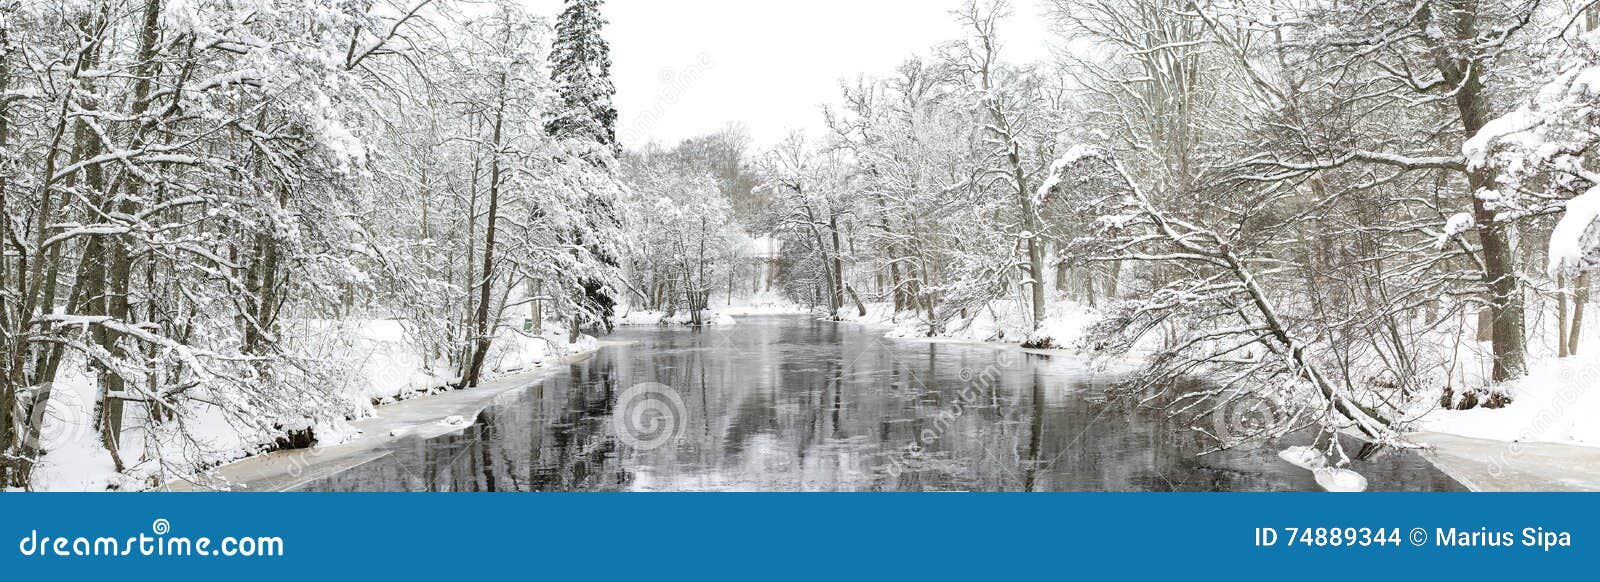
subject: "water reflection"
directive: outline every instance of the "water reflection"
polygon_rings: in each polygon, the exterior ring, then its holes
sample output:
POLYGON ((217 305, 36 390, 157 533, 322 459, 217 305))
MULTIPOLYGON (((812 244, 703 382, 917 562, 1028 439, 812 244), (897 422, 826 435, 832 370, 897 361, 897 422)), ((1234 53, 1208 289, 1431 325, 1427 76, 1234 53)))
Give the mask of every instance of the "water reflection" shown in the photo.
MULTIPOLYGON (((981 346, 887 340, 864 328, 787 316, 747 318, 731 328, 702 331, 654 328, 624 329, 611 338, 634 343, 609 349, 487 409, 475 424, 457 435, 399 442, 385 458, 306 485, 307 490, 358 491, 756 490, 761 491, 1033 491, 1074 490, 1148 491, 1317 490, 1309 473, 1280 461, 1274 453, 1288 442, 1198 456, 1212 444, 1207 438, 1152 412, 1103 397, 1114 378, 1094 373, 1072 358, 1045 358, 981 346), (665 446, 644 451, 618 441, 611 419, 617 394, 640 382, 658 382, 677 390, 684 406, 682 435, 665 446)), ((1462 488, 1411 452, 1385 451, 1357 464, 1375 490, 1458 490, 1462 488)))

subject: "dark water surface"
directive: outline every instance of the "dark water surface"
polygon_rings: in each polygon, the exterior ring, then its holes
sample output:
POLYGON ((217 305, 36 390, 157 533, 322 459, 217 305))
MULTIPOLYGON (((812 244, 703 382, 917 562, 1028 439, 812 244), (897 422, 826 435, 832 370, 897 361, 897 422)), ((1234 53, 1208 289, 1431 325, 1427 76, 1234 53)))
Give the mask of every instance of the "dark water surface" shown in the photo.
MULTIPOLYGON (((1104 398, 1116 377, 1087 368, 1077 358, 1028 355, 1019 350, 977 345, 890 340, 863 326, 815 321, 805 316, 742 317, 738 325, 702 331, 678 327, 622 328, 607 339, 633 343, 603 348, 596 356, 505 397, 459 434, 399 441, 385 457, 303 486, 312 491, 555 491, 586 490, 899 491, 1236 491, 1319 490, 1310 473, 1281 461, 1275 453, 1292 441, 1206 454, 1214 441, 1157 412, 1104 398), (619 405, 641 430, 620 427, 613 417, 619 405), (648 381, 661 384, 654 390, 632 388, 648 381)), ((1413 453, 1389 450, 1354 463, 1375 490, 1462 490, 1461 486, 1413 453)))

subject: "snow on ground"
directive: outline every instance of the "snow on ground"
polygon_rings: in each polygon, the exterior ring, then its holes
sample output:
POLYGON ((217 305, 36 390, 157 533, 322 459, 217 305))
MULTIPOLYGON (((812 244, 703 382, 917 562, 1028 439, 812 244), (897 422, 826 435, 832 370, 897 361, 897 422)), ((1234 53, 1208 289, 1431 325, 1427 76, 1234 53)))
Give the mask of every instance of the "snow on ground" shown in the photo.
POLYGON ((424 357, 420 349, 413 349, 403 322, 399 320, 369 320, 351 325, 353 340, 349 350, 360 393, 370 401, 390 401, 449 384, 455 380, 455 372, 442 362, 436 362, 424 357))
POLYGON ((1513 401, 1502 409, 1431 410, 1417 422, 1419 430, 1510 442, 1544 442, 1600 446, 1600 423, 1594 420, 1600 413, 1600 358, 1590 352, 1574 357, 1544 360, 1534 363, 1530 375, 1509 384, 1506 389, 1513 401))
POLYGON ((41 490, 81 491, 104 490, 111 485, 120 483, 111 458, 100 443, 98 434, 93 429, 93 415, 98 389, 93 379, 87 375, 81 366, 69 366, 65 363, 51 391, 39 444, 48 453, 43 455, 34 470, 33 480, 41 490))
MULTIPOLYGON (((992 301, 987 307, 969 315, 968 319, 951 324, 935 337, 971 341, 1037 345, 1041 347, 1072 348, 1081 337, 1084 330, 1098 315, 1096 311, 1071 301, 1057 301, 1047 306, 1046 317, 1037 329, 1030 334, 1029 315, 1020 302, 1008 300, 992 301)), ((862 317, 855 308, 844 309, 842 315, 844 320, 893 327, 885 336, 899 338, 928 338, 928 323, 918 315, 908 312, 894 313, 891 303, 866 303, 867 315, 862 317)))
POLYGON ((486 357, 485 370, 486 380, 559 361, 568 356, 592 352, 598 350, 599 342, 595 337, 586 334, 580 335, 577 342, 568 343, 568 330, 563 326, 549 324, 536 336, 513 331, 502 334, 486 357))
POLYGON ((809 308, 795 303, 777 294, 766 292, 744 297, 737 297, 730 301, 724 300, 726 304, 718 306, 713 300, 714 310, 722 314, 734 316, 755 315, 800 314, 812 312, 809 308))
MULTIPOLYGON (((360 394, 367 401, 381 404, 401 400, 449 386, 457 381, 457 371, 442 354, 425 354, 403 320, 377 319, 352 323, 337 334, 352 340, 329 350, 328 359, 339 362, 339 368, 351 370, 352 395, 360 394)), ((589 352, 597 349, 597 339, 583 334, 576 343, 568 343, 568 331, 558 322, 546 322, 539 334, 525 333, 509 327, 502 327, 486 358, 483 372, 486 379, 531 368, 569 355, 589 352)))
MULTIPOLYGON (((1564 358, 1555 358, 1557 327, 1553 317, 1555 310, 1547 301, 1530 303, 1527 333, 1529 375, 1495 387, 1511 397, 1511 403, 1500 409, 1477 408, 1462 410, 1440 409, 1437 396, 1420 398, 1416 408, 1409 411, 1412 430, 1507 442, 1535 442, 1600 447, 1600 424, 1592 420, 1600 416, 1600 326, 1586 325, 1582 329, 1577 355, 1564 358)), ((1488 386, 1492 359, 1490 343, 1474 341, 1477 317, 1463 316, 1461 322, 1447 332, 1460 334, 1455 351, 1456 361, 1445 374, 1458 393, 1464 388, 1488 386)), ((1594 304, 1588 306, 1591 322, 1594 304)))
MULTIPOLYGON (((33 489, 45 491, 102 491, 107 489, 140 490, 210 467, 257 454, 276 438, 223 413, 219 407, 197 403, 187 408, 182 423, 161 423, 166 430, 150 433, 140 427, 150 426, 142 406, 129 406, 120 451, 128 469, 118 473, 95 428, 94 416, 99 390, 82 361, 66 361, 52 391, 39 444, 44 451, 32 477, 33 489)), ((330 419, 270 419, 290 431, 311 427, 320 447, 342 443, 360 435, 349 422, 374 415, 374 403, 383 404, 437 391, 457 381, 454 371, 442 358, 427 357, 398 320, 370 320, 333 326, 325 322, 301 322, 325 332, 331 340, 314 348, 330 369, 343 370, 330 388, 330 419)), ((576 343, 568 343, 565 327, 550 323, 537 335, 504 328, 485 359, 485 380, 518 373, 599 349, 597 339, 585 334, 576 343)))
MULTIPOLYGON (((670 316, 664 311, 635 310, 613 318, 613 324, 620 326, 681 325, 693 325, 692 314, 682 310, 670 316)), ((706 310, 702 320, 703 325, 732 325, 737 322, 732 316, 713 310, 706 310)))
MULTIPOLYGON (((734 316, 797 314, 811 313, 810 309, 773 293, 759 293, 752 295, 734 298, 730 301, 726 297, 712 300, 703 321, 707 325, 732 325, 736 323, 734 316)), ((691 313, 682 310, 669 317, 664 311, 642 310, 636 309, 614 316, 613 321, 614 325, 636 326, 659 325, 688 325, 692 323, 691 313)))
MULTIPOLYGON (((161 423, 162 430, 150 431, 145 428, 151 426, 145 407, 130 404, 125 408, 124 427, 119 450, 126 469, 119 473, 95 426, 99 387, 80 357, 65 360, 49 397, 39 443, 42 453, 30 479, 35 491, 76 491, 141 490, 157 484, 177 471, 192 471, 242 458, 258 451, 277 437, 225 413, 221 407, 204 402, 214 397, 206 385, 190 389, 196 400, 187 407, 181 423, 161 423)), ((351 438, 355 433, 346 422, 314 421, 310 419, 280 419, 276 422, 290 429, 313 428, 317 434, 334 441, 351 438)))

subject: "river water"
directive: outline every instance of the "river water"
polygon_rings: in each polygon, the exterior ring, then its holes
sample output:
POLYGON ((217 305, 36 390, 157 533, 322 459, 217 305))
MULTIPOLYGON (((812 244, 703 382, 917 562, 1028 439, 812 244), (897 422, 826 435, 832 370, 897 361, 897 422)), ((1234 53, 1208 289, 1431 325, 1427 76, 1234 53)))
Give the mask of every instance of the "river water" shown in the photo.
MULTIPOLYGON (((576 491, 581 490, 896 491, 1319 491, 1311 473, 1279 460, 1276 452, 1297 439, 1211 453, 1213 439, 1162 413, 1105 397, 1117 376, 1094 369, 1075 357, 1029 355, 1017 349, 958 343, 891 340, 864 326, 817 321, 807 316, 755 316, 724 328, 641 327, 620 329, 606 339, 623 342, 504 397, 458 435, 397 441, 384 457, 302 486, 311 491, 576 491)), ((1413 452, 1384 450, 1353 464, 1375 490, 1426 491, 1463 489, 1413 452)))

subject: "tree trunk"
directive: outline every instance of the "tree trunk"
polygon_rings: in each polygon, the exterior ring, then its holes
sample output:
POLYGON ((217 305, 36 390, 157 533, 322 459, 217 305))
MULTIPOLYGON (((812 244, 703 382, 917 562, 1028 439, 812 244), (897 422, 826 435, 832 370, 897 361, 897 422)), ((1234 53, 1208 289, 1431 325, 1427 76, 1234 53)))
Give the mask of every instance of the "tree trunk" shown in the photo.
MULTIPOLYGON (((1498 187, 1493 168, 1483 167, 1468 171, 1468 192, 1475 221, 1479 226, 1478 234, 1492 319, 1491 339, 1494 358, 1491 376, 1494 381, 1501 382, 1519 377, 1526 373, 1524 307, 1520 282, 1516 273, 1515 256, 1505 231, 1507 225, 1496 220, 1495 213, 1477 193, 1498 187)), ((1480 56, 1456 60, 1441 58, 1436 64, 1450 86, 1455 87, 1455 100, 1466 139, 1476 135, 1490 118, 1490 106, 1481 75, 1485 65, 1480 56)), ((1459 1, 1451 3, 1457 10, 1455 38, 1464 43, 1477 42, 1476 2, 1459 1)), ((1491 407, 1503 406, 1508 400, 1496 392, 1485 405, 1491 407)))
MULTIPOLYGON (((88 300, 84 314, 106 316, 126 323, 127 305, 126 296, 127 278, 125 241, 113 235, 99 235, 91 238, 85 248, 80 275, 87 275, 84 291, 78 296, 88 300)), ((120 397, 124 382, 117 372, 105 366, 97 366, 100 385, 99 401, 96 407, 96 428, 100 434, 102 444, 110 454, 118 471, 124 468, 117 450, 117 444, 121 428, 123 403, 120 397)), ((85 167, 84 172, 92 208, 104 216, 111 216, 120 208, 108 191, 103 168, 97 164, 85 167)), ((89 125, 80 121, 76 127, 74 140, 76 157, 81 160, 91 159, 104 152, 104 145, 89 125)), ((102 325, 93 327, 91 333, 94 343, 110 354, 120 356, 117 341, 119 334, 102 325)), ((83 80, 88 95, 95 94, 89 80, 83 80)), ((88 219, 94 223, 103 220, 97 217, 88 219)), ((100 56, 96 54, 91 57, 97 63, 100 56)))
MULTIPOLYGON (((7 334, 14 334, 9 293, 10 261, 3 248, 11 242, 10 216, 8 196, 9 176, 0 172, 0 330, 7 334)), ((0 353, 0 358, 5 358, 5 370, 0 373, 0 453, 10 453, 14 436, 12 412, 16 402, 15 396, 17 385, 14 381, 12 354, 21 351, 19 346, 13 345, 8 353, 0 353)), ((0 24, 0 52, 0 71, 0 96, 9 92, 10 65, 11 61, 9 24, 0 24)), ((10 141, 9 101, 0 100, 0 151, 8 150, 10 141)), ((0 487, 11 485, 11 469, 8 463, 0 462, 0 487)), ((17 248, 19 256, 23 249, 17 248)))
MULTIPOLYGON (((504 116, 506 105, 506 73, 500 73, 499 80, 500 95, 493 125, 491 145, 494 149, 491 155, 484 246, 481 265, 481 274, 476 284, 478 288, 477 304, 473 324, 475 335, 474 349, 461 387, 474 387, 478 385, 484 360, 491 344, 493 327, 490 321, 490 306, 493 283, 498 210, 502 176, 501 155, 504 116)), ((577 324, 574 319, 574 331, 577 324)))
POLYGON ((833 289, 835 310, 843 308, 845 296, 845 284, 842 272, 842 247, 838 219, 838 214, 836 210, 830 209, 829 220, 833 250, 831 261, 834 285, 833 289))
POLYGON ((850 297, 857 307, 859 316, 865 318, 868 313, 867 309, 864 305, 855 289, 851 286, 846 286, 846 288, 850 297))
POLYGON ((1118 285, 1122 266, 1122 262, 1119 260, 1109 262, 1109 272, 1103 290, 1105 298, 1109 300, 1115 300, 1118 295, 1118 285))
MULTIPOLYGON (((69 117, 69 106, 77 98, 76 91, 70 89, 57 110, 57 121, 51 132, 50 145, 40 174, 39 201, 31 234, 34 249, 29 254, 21 244, 16 245, 18 252, 17 279, 19 307, 13 333, 19 336, 35 324, 30 322, 35 313, 52 311, 59 272, 59 244, 53 245, 48 256, 45 243, 52 226, 59 219, 54 197, 59 157, 66 148, 61 144, 69 126, 73 127, 74 137, 70 164, 83 159, 87 149, 96 146, 76 138, 86 133, 82 121, 69 117)), ((35 353, 32 342, 14 342, 8 358, 5 395, 6 414, 11 422, 4 426, 0 453, 14 457, 13 461, 5 462, 7 482, 14 486, 28 486, 44 411, 50 396, 49 386, 55 377, 60 345, 35 353), (17 392, 32 386, 42 386, 29 401, 21 401, 17 392), (30 374, 26 362, 31 359, 38 362, 30 374)), ((92 94, 92 82, 81 78, 82 72, 97 66, 98 39, 84 37, 86 44, 80 46, 71 78, 92 94)), ((79 263, 80 267, 99 258, 98 236, 90 236, 79 263)), ((97 15, 84 15, 77 22, 78 31, 91 31, 98 27, 97 15)), ((73 304, 86 281, 76 278, 67 310, 74 312, 73 304)), ((94 192, 98 192, 100 167, 97 163, 81 170, 96 181, 94 192)), ((77 181, 78 172, 65 176, 71 186, 77 181)), ((92 275, 104 273, 99 269, 87 272, 92 275)))
POLYGON ((530 279, 528 283, 528 289, 530 304, 530 317, 533 322, 534 332, 537 333, 542 330, 543 312, 542 307, 541 292, 543 285, 542 279, 530 279))
POLYGON ((1566 276, 1558 275, 1556 279, 1557 287, 1556 293, 1557 309, 1556 321, 1557 325, 1557 337, 1558 358, 1564 358, 1569 355, 1567 342, 1568 332, 1567 326, 1568 322, 1568 313, 1566 276))
POLYGON ((1097 308, 1096 283, 1093 268, 1084 268, 1082 277, 1085 296, 1089 307, 1093 308, 1097 308))
POLYGON ((1041 226, 1029 192, 1025 185, 1025 177, 1021 167, 1020 156, 1014 151, 1010 155, 1022 210, 1025 227, 1030 233, 1027 243, 1032 308, 1031 313, 1033 329, 1037 329, 1046 315, 1046 289, 1043 281, 1044 267, 1043 251, 1041 241, 1041 226))
POLYGON ((1579 343, 1583 320, 1585 306, 1589 300, 1589 278, 1587 274, 1581 274, 1576 277, 1572 305, 1572 317, 1566 340, 1566 351, 1568 355, 1577 355, 1579 343))
MULTIPOLYGON (((460 370, 461 385, 465 386, 465 380, 469 374, 475 349, 472 334, 475 327, 476 305, 472 291, 476 283, 477 225, 479 198, 479 180, 481 176, 481 162, 478 156, 474 156, 470 176, 467 206, 464 258, 464 277, 462 285, 466 291, 463 306, 464 310, 459 343, 452 351, 460 370)), ((474 123, 473 132, 477 132, 479 128, 474 123)))
POLYGON ((837 318, 839 310, 842 306, 842 293, 839 289, 840 283, 835 276, 835 270, 831 267, 827 253, 828 247, 820 230, 817 226, 817 218, 813 209, 810 205, 806 205, 807 222, 815 240, 817 251, 821 253, 822 269, 827 286, 827 297, 829 304, 829 318, 837 318))

